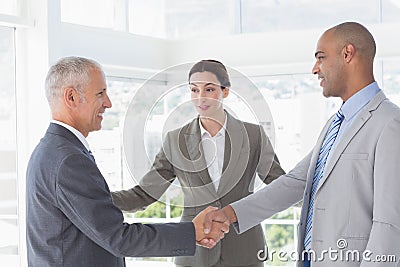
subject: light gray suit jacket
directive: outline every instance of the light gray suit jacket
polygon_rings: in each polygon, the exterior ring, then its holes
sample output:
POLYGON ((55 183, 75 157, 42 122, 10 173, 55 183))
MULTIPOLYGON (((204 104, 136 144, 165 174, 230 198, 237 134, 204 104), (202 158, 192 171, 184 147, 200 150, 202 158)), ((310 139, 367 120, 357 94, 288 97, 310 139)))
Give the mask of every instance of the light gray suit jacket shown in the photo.
POLYGON ((123 223, 123 215, 119 209, 113 205, 111 195, 107 184, 95 163, 84 146, 74 134, 64 127, 57 124, 51 123, 45 135, 35 149, 28 164, 26 196, 27 206, 27 243, 28 263, 29 267, 87 267, 91 266, 106 267, 120 267, 125 266, 123 256, 168 256, 193 255, 196 250, 194 228, 192 223, 149 225, 123 223))
MULTIPOLYGON (((223 207, 252 193, 256 174, 267 184, 284 173, 270 143, 261 126, 240 121, 227 113, 223 172, 217 192, 211 181, 203 154, 201 143, 200 131, 198 118, 179 129, 169 132, 166 136, 163 147, 156 157, 152 169, 141 179, 139 186, 126 190, 112 193, 114 203, 124 211, 135 211, 140 210, 159 199, 175 179, 179 180, 184 196, 184 208, 181 221, 190 221, 201 211, 209 205, 223 207)), ((243 235, 239 235, 232 229, 218 245, 212 249, 197 247, 195 257, 181 257, 174 259, 178 265, 191 266, 212 266, 221 259, 224 265, 243 266, 258 263, 257 251, 263 248, 265 243, 261 226, 256 224, 243 235)))
MULTIPOLYGON (((325 253, 325 261, 319 261, 312 264, 313 267, 332 266, 397 266, 400 258, 400 183, 400 109, 386 98, 383 92, 379 92, 359 113, 348 130, 337 145, 330 160, 325 167, 324 174, 315 196, 313 220, 312 247, 318 258, 326 250, 332 249, 345 254, 344 261, 337 260, 332 262, 325 253), (346 261, 346 252, 370 250, 373 254, 368 257, 374 260, 376 255, 396 255, 396 262, 386 263, 368 260, 361 257, 359 261, 346 261), (345 249, 339 249, 337 242, 342 239, 340 246, 346 245, 345 249)), ((279 211, 283 210, 303 199, 303 204, 299 227, 298 252, 300 256, 304 248, 304 237, 306 220, 313 177, 320 147, 333 118, 327 122, 312 152, 303 159, 292 171, 276 180, 264 189, 232 205, 238 217, 237 230, 243 232, 279 211)), ((303 267, 303 262, 299 261, 298 266, 303 267)))

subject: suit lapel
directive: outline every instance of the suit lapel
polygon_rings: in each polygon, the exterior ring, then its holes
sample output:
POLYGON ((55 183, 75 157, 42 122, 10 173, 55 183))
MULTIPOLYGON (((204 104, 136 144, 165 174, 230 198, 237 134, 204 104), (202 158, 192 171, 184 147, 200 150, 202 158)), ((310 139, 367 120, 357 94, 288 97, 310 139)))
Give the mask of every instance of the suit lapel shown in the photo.
POLYGON ((47 133, 63 136, 65 138, 74 145, 84 154, 95 164, 97 165, 93 156, 86 148, 74 133, 73 133, 68 129, 63 126, 60 125, 55 123, 50 123, 50 124, 48 128, 47 133))
MULTIPOLYGON (((334 167, 339 159, 341 155, 350 142, 359 131, 371 117, 371 111, 375 110, 384 99, 386 98, 383 92, 380 92, 374 97, 366 107, 361 110, 352 123, 350 127, 342 137, 340 141, 337 145, 329 161, 325 167, 323 176, 321 179, 317 191, 324 183, 334 167)), ((320 143, 319 147, 322 145, 320 143)))
POLYGON ((215 190, 208 171, 201 142, 199 123, 198 119, 194 120, 188 127, 185 134, 185 141, 188 153, 189 156, 193 165, 193 168, 205 185, 212 185, 207 187, 214 195, 223 196, 233 188, 239 181, 242 176, 241 174, 245 171, 249 158, 249 149, 250 145, 249 141, 249 137, 243 123, 233 117, 227 112, 227 119, 225 137, 224 160, 222 174, 217 193, 215 190))
POLYGON ((225 140, 224 161, 222 173, 220 182, 217 193, 219 196, 223 196, 228 192, 238 183, 242 176, 241 174, 245 171, 249 158, 249 137, 243 123, 233 117, 227 112, 227 120, 225 136, 225 140))
POLYGON ((63 136, 65 138, 77 147, 92 160, 91 156, 85 147, 79 139, 71 131, 64 127, 58 124, 54 123, 50 123, 50 124, 48 128, 47 133, 63 136))
POLYGON ((188 153, 194 172, 198 174, 203 183, 215 195, 216 193, 210 177, 208 172, 207 165, 205 160, 203 148, 201 144, 201 140, 199 124, 199 119, 197 118, 191 122, 187 129, 186 133, 184 134, 185 138, 185 141, 188 153))
POLYGON ((224 157, 223 164, 222 173, 224 173, 230 161, 231 153, 232 149, 231 148, 232 144, 231 143, 231 139, 227 130, 225 133, 225 142, 224 153, 224 157))

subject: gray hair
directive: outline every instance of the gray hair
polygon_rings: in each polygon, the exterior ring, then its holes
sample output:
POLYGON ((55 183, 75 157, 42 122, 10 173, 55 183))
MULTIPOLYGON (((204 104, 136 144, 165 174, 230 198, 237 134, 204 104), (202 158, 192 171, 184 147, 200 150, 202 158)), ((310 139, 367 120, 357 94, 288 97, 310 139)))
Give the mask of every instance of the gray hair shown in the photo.
POLYGON ((95 70, 102 71, 101 65, 95 61, 90 59, 79 57, 74 57, 72 56, 63 58, 56 62, 48 71, 45 83, 45 89, 46 97, 49 103, 50 107, 52 107, 56 101, 61 99, 65 88, 72 87, 76 89, 80 95, 85 94, 84 89, 90 82, 90 71, 95 70))

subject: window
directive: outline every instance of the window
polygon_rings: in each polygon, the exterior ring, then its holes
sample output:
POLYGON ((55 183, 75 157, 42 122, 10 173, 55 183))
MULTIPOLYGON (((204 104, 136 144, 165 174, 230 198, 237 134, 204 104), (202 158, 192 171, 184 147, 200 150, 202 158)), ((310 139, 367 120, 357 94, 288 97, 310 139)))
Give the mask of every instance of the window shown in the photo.
POLYGON ((132 185, 132 180, 123 160, 122 139, 122 125, 124 116, 127 108, 133 96, 140 85, 142 81, 130 79, 123 79, 115 77, 107 77, 108 94, 113 105, 112 109, 107 109, 104 116, 104 120, 102 124, 102 130, 93 132, 88 137, 88 141, 96 158, 96 161, 109 186, 111 191, 119 190, 132 185))
MULTIPOLYGON (((188 0, 184 1, 176 0, 150 0, 146 1, 134 0, 89 0, 85 1, 73 0, 61 0, 61 21, 89 26, 98 27, 130 32, 136 34, 162 38, 220 37, 240 33, 269 32, 301 30, 316 28, 326 28, 343 21, 358 21, 365 24, 388 23, 400 23, 400 5, 398 0, 366 0, 362 1, 330 0, 324 1, 322 5, 314 0, 306 0, 294 2, 289 0, 267 0, 263 1, 251 0, 188 0)), ((17 0, 8 0, 0 4, 0 13, 15 14, 17 6, 17 0)))
POLYGON ((382 4, 382 22, 387 23, 399 23, 400 21, 400 2, 396 0, 381 0, 382 4))
POLYGON ((139 0, 130 0, 130 13, 129 17, 130 23, 130 31, 133 33, 153 36, 167 38, 183 38, 228 35, 232 33, 233 17, 235 10, 231 0, 205 0, 201 1, 195 0, 188 0, 184 1, 176 0, 153 0, 144 2, 139 0))
POLYGON ((18 15, 18 8, 19 1, 17 0, 2 0, 0 3, 0 14, 14 15, 14 16, 18 15))
POLYGON ((61 21, 89 26, 109 28, 114 28, 114 0, 87 0, 83 1, 77 0, 61 0, 61 21))
POLYGON ((250 0, 241 0, 242 10, 242 29, 243 33, 256 32, 281 31, 292 30, 301 30, 319 27, 325 28, 345 20, 358 21, 365 23, 376 23, 380 22, 380 16, 379 1, 375 0, 356 1, 336 0, 327 0, 322 3, 311 0, 298 1, 282 0, 268 0, 264 1, 250 0))
POLYGON ((270 219, 263 222, 264 228, 265 237, 268 248, 270 258, 267 261, 268 266, 296 266, 289 256, 292 251, 296 251, 297 245, 296 241, 297 239, 297 225, 300 218, 301 207, 292 207, 275 215, 270 219), (287 253, 286 256, 282 256, 286 254, 279 255, 280 251, 287 253), (281 259, 286 259, 289 261, 285 262, 281 259), (274 250, 277 253, 273 253, 274 250))
POLYGON ((319 86, 317 78, 310 74, 288 74, 286 75, 258 77, 253 79, 255 83, 266 99, 270 107, 274 121, 276 135, 275 149, 282 166, 285 170, 289 170, 295 166, 313 147, 323 126, 324 126, 328 118, 336 112, 339 108, 341 103, 339 99, 333 98, 324 98, 322 94, 322 88, 319 86))
MULTIPOLYGON (((15 258, 9 256, 18 254, 19 239, 18 216, 18 200, 17 193, 18 189, 17 182, 16 159, 16 109, 15 86, 15 62, 14 39, 14 28, 0 27, 0 72, 3 76, 0 80, 0 115, 0 127, 2 132, 0 136, 0 237, 0 262, 4 263, 15 258)), ((11 267, 11 261, 10 265, 4 264, 11 267)))
POLYGON ((156 37, 164 38, 166 37, 165 6, 165 0, 150 0, 146 1, 134 0, 129 0, 129 30, 131 33, 156 37))
POLYGON ((400 59, 394 59, 392 60, 384 60, 383 63, 383 85, 381 85, 384 92, 389 99, 393 102, 399 106, 400 106, 400 59))

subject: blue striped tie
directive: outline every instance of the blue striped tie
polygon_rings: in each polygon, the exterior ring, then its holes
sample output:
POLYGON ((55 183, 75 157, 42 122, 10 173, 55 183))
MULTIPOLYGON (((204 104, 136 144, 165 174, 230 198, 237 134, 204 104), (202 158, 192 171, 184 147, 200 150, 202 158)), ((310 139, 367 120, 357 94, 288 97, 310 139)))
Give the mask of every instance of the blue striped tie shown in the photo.
POLYGON ((334 143, 339 131, 340 126, 344 118, 344 116, 341 109, 339 109, 329 129, 328 130, 323 143, 320 149, 318 159, 315 170, 309 204, 308 213, 305 232, 304 245, 306 251, 310 251, 311 249, 312 220, 314 208, 314 198, 320 181, 323 176, 324 168, 330 151, 334 143))

